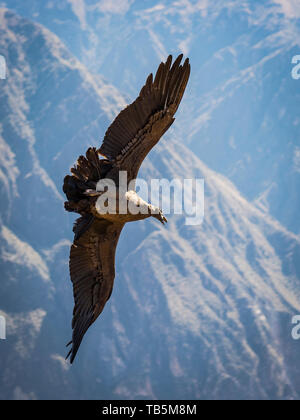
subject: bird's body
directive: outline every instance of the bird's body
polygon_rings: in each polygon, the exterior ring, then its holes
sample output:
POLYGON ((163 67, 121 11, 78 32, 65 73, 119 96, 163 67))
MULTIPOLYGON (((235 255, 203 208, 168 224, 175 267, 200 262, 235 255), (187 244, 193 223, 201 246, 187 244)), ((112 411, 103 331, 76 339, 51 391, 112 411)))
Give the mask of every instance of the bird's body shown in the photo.
POLYGON ((68 199, 65 203, 65 210, 79 213, 81 217, 74 224, 74 242, 71 247, 70 256, 70 274, 72 282, 75 302, 72 325, 73 333, 70 352, 72 364, 85 333, 89 327, 99 316, 111 294, 115 275, 115 251, 120 234, 125 223, 155 217, 164 224, 166 220, 160 209, 142 200, 132 187, 136 178, 141 164, 148 153, 174 121, 174 116, 183 95, 190 73, 188 58, 181 66, 182 55, 180 55, 171 66, 172 60, 171 56, 158 67, 154 82, 151 73, 137 99, 120 113, 108 129, 100 149, 89 148, 85 156, 80 156, 76 165, 71 169, 72 175, 65 176, 63 189, 68 199), (126 173, 126 185, 120 185, 120 173, 126 173), (115 187, 106 189, 111 184, 115 187))

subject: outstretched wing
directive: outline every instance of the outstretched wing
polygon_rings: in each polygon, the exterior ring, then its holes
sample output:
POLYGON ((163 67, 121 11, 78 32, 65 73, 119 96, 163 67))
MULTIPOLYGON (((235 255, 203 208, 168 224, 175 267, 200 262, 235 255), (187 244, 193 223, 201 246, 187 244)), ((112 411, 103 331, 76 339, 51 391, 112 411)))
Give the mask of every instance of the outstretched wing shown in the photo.
POLYGON ((173 117, 181 101, 190 73, 190 65, 187 58, 183 65, 180 64, 183 56, 180 54, 171 67, 172 59, 171 54, 165 63, 161 63, 157 71, 154 81, 151 73, 149 76, 137 99, 130 105, 125 108, 116 118, 108 129, 105 135, 104 140, 99 150, 99 152, 111 161, 121 170, 127 170, 127 175, 129 180, 136 178, 140 165, 148 153, 174 121, 173 117))
MULTIPOLYGON (((123 225, 112 223, 103 219, 94 219, 89 229, 81 234, 78 240, 75 239, 70 251, 70 274, 73 285, 73 291, 75 303, 73 314, 72 326, 73 330, 72 340, 68 345, 73 344, 68 354, 67 359, 71 354, 70 361, 72 363, 75 357, 84 335, 91 324, 95 321, 102 311, 111 294, 115 275, 115 252, 117 244, 123 225)), ((75 226, 75 238, 76 236, 76 229, 80 229, 81 224, 80 219, 75 226)))

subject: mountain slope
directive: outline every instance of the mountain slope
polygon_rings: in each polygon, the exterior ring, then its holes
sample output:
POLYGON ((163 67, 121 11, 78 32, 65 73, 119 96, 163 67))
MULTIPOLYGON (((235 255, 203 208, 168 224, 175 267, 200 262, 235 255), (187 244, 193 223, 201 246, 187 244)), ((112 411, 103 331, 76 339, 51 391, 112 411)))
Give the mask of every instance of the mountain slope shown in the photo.
POLYGON ((127 225, 122 233, 117 251, 115 288, 101 318, 89 329, 73 367, 64 361, 66 342, 70 339, 73 301, 68 271, 68 257, 73 217, 64 213, 61 185, 64 174, 78 156, 90 145, 98 145, 112 114, 125 104, 117 90, 100 78, 95 78, 70 54, 57 37, 42 27, 1 8, 0 14, 1 30, 0 47, 7 57, 8 78, 0 81, 0 96, 1 148, 4 152, 1 161, 1 274, 0 312, 7 317, 7 341, 0 341, 1 399, 27 399, 190 398, 299 398, 299 363, 297 358, 299 346, 291 337, 291 317, 300 312, 299 265, 300 240, 277 222, 247 201, 226 178, 209 169, 181 142, 174 140, 180 121, 180 115, 170 131, 148 157, 140 174, 147 178, 205 178, 205 215, 203 225, 186 227, 183 216, 171 216, 166 228, 152 220, 127 225))
POLYGON ((118 88, 133 95, 144 80, 144 76, 157 61, 165 58, 170 52, 176 54, 179 50, 190 56, 192 63, 191 91, 186 96, 185 108, 181 106, 182 119, 178 126, 178 131, 192 149, 208 166, 230 178, 243 194, 262 209, 275 217, 290 230, 296 233, 300 233, 299 200, 299 116, 299 81, 291 78, 292 57, 299 54, 300 9, 297 2, 290 0, 218 0, 214 2, 161 0, 154 2, 121 0, 112 2, 93 0, 86 1, 64 0, 59 3, 30 1, 30 7, 23 2, 8 0, 4 3, 19 13, 45 25, 62 39, 76 56, 94 72, 100 72, 118 88))

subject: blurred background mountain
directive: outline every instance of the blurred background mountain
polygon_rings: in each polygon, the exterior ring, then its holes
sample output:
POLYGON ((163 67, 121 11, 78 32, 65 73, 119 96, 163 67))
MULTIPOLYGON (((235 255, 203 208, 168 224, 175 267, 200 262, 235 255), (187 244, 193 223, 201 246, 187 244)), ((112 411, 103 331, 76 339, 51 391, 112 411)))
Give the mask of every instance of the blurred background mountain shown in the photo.
POLYGON ((157 398, 218 399, 299 399, 300 393, 299 342, 291 340, 292 316, 300 312, 300 239, 299 192, 300 180, 299 101, 298 81, 291 77, 292 57, 300 51, 300 6, 293 0, 259 1, 150 1, 108 0, 16 1, 0 1, 0 52, 7 60, 7 78, 0 81, 0 163, 1 255, 0 313, 7 318, 7 339, 0 342, 0 399, 108 399, 157 398), (73 367, 64 361, 66 342, 70 340, 73 299, 68 270, 68 256, 74 218, 63 210, 62 180, 71 165, 90 145, 99 146, 108 125, 119 110, 135 98, 147 75, 170 53, 182 52, 190 57, 192 66, 191 79, 174 125, 148 157, 139 175, 149 178, 205 178, 205 219, 201 226, 186 226, 182 217, 171 217, 166 228, 151 220, 125 226, 117 251, 115 288, 102 316, 87 334, 73 367))

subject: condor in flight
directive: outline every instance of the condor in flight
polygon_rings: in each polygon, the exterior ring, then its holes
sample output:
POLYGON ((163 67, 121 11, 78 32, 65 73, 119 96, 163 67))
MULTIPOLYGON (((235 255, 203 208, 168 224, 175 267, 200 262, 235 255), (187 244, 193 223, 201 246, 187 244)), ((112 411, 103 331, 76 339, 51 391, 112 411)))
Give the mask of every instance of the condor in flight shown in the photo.
POLYGON ((142 200, 133 190, 122 192, 127 203, 132 202, 142 207, 144 211, 137 214, 131 214, 130 211, 110 214, 100 210, 97 202, 102 194, 97 187, 99 180, 111 180, 115 183, 117 199, 120 199, 121 189, 118 189, 119 171, 127 171, 127 183, 137 178, 138 171, 145 157, 175 120, 174 115, 182 99, 190 74, 190 64, 187 58, 182 66, 182 54, 172 63, 172 56, 159 65, 155 78, 150 74, 137 99, 119 113, 107 131, 100 149, 89 148, 85 156, 80 156, 76 164, 71 170, 72 175, 67 175, 64 180, 63 190, 67 197, 64 209, 80 214, 74 225, 74 241, 71 247, 69 265, 75 303, 72 324, 73 331, 70 351, 67 356, 73 362, 84 335, 90 326, 101 313, 112 292, 115 274, 115 251, 120 234, 125 223, 153 216, 165 224, 166 220, 161 210, 142 200))

